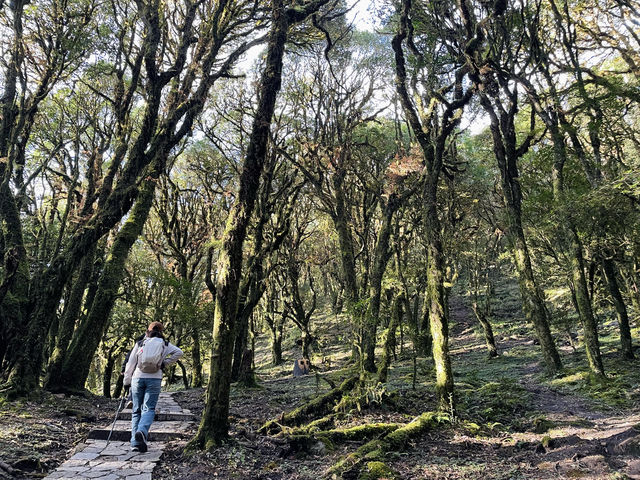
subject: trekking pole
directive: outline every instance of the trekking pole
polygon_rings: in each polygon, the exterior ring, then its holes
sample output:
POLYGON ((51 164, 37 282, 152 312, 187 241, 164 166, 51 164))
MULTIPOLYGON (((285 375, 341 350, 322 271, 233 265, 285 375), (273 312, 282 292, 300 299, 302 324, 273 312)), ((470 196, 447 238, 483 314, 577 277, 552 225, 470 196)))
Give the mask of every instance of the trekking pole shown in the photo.
POLYGON ((107 445, 105 446, 108 446, 117 420, 120 412, 124 404, 124 401, 127 396, 124 391, 121 400, 117 409, 111 429, 107 439, 107 445))

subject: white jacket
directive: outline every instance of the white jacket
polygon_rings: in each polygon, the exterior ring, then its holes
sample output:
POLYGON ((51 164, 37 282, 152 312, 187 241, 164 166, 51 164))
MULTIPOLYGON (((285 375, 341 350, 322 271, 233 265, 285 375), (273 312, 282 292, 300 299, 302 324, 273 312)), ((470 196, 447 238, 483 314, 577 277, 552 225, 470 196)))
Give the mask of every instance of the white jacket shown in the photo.
MULTIPOLYGON (((141 342, 136 342, 135 346, 130 354, 129 359, 126 365, 124 375, 124 386, 130 386, 133 378, 153 378, 162 379, 163 375, 163 370, 161 369, 153 373, 146 373, 137 368, 138 354, 141 342)), ((183 355, 183 351, 175 345, 168 343, 165 347, 163 355, 163 368, 170 366, 177 362, 183 355)))

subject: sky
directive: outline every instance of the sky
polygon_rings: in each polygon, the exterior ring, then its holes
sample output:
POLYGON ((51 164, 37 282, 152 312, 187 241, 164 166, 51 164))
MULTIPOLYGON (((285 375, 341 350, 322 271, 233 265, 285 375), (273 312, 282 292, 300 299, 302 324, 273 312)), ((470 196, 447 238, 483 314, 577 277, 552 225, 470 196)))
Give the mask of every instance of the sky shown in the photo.
POLYGON ((356 25, 359 30, 373 31, 374 27, 372 19, 372 12, 368 11, 373 7, 374 2, 371 0, 348 0, 347 3, 351 9, 347 16, 348 19, 356 25))

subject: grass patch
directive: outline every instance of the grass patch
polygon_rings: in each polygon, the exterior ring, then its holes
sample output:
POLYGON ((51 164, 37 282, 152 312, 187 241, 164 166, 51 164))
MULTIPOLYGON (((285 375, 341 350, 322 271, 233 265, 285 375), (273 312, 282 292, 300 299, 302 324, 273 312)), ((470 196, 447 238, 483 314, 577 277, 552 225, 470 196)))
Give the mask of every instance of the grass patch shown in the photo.
POLYGON ((477 387, 468 384, 464 387, 459 388, 461 409, 463 415, 473 420, 476 424, 481 422, 491 429, 502 426, 519 431, 525 430, 529 423, 528 418, 532 412, 530 408, 531 403, 529 393, 513 379, 507 378, 501 378, 495 381, 487 382, 477 387))

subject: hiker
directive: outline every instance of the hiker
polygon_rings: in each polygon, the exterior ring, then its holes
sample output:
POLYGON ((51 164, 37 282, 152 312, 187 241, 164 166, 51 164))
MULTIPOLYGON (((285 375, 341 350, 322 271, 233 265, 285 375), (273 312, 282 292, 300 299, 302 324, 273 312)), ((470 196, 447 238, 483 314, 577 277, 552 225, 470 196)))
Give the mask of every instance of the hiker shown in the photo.
POLYGON ((163 369, 177 362, 183 354, 182 350, 164 339, 163 332, 164 328, 161 322, 152 322, 148 327, 145 337, 137 343, 132 351, 126 366, 124 380, 125 389, 130 386, 133 401, 131 446, 133 451, 147 452, 148 433, 155 416, 155 408, 160 392, 163 373, 163 369))

